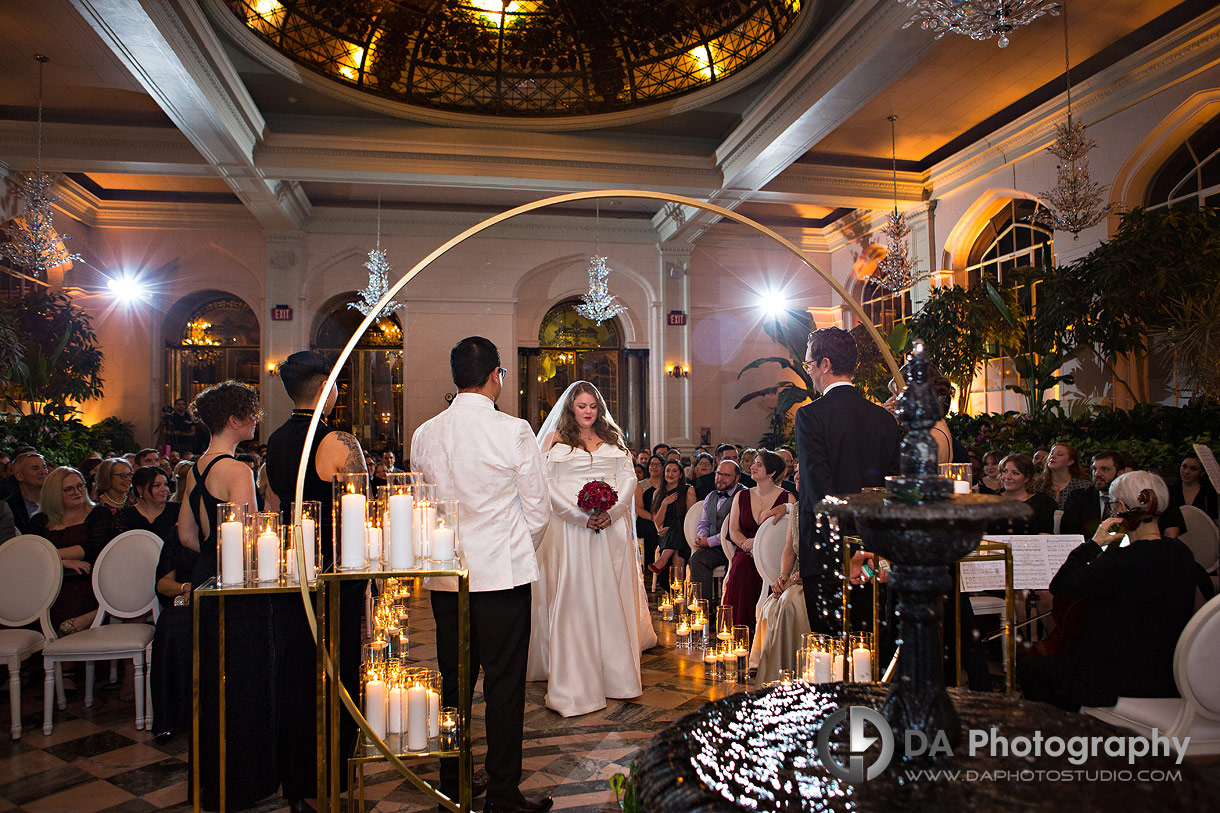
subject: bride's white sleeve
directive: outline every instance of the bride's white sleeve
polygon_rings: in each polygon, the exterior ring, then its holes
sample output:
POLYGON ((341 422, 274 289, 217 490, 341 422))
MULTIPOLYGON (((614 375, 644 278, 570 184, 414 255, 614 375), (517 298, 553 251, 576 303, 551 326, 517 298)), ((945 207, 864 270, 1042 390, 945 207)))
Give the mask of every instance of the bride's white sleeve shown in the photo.
MULTIPOLYGON (((634 466, 625 454, 619 461, 616 469, 615 488, 619 498, 616 503, 607 513, 613 523, 623 517, 633 507, 634 495, 638 482, 634 472, 634 466)), ((634 534, 634 527, 630 533, 634 534)))
POLYGON ((557 487, 557 478, 549 475, 547 479, 553 515, 565 521, 582 527, 586 526, 590 516, 588 512, 581 510, 576 504, 577 494, 565 494, 557 487))

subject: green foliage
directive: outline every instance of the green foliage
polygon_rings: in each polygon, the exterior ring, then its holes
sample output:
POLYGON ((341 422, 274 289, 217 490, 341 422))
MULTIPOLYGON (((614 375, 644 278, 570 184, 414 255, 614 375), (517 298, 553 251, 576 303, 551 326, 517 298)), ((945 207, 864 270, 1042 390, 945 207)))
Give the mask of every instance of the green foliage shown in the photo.
POLYGON ((17 406, 23 402, 31 404, 33 411, 64 419, 75 412, 75 405, 102 396, 103 355, 97 345, 90 317, 64 293, 38 288, 4 305, 5 320, 12 325, 21 349, 19 362, 11 366, 5 397, 10 405, 17 406))
POLYGON ((955 286, 935 288, 921 309, 910 319, 910 330, 913 336, 923 342, 930 361, 955 385, 958 395, 958 409, 963 412, 968 404, 970 387, 981 364, 988 358, 990 345, 999 343, 1003 339, 1007 322, 996 319, 996 309, 991 297, 985 287, 966 288, 955 286))
POLYGON ((1047 449, 1053 442, 1062 441, 1074 445, 1086 461, 1093 453, 1107 449, 1121 449, 1131 452, 1142 467, 1159 472, 1173 483, 1181 459, 1193 443, 1202 443, 1220 452, 1220 405, 1213 403, 1175 407, 1141 404, 1127 411, 1101 405, 1069 415, 1056 400, 1049 400, 1038 415, 1026 415, 1013 412, 970 416, 959 413, 947 417, 954 436, 968 446, 1029 454, 1038 449, 1047 449))
MULTIPOLYGON (((859 353, 858 365, 852 381, 865 395, 874 400, 883 403, 890 398, 889 383, 893 376, 880 351, 863 325, 858 325, 849 332, 856 340, 859 353)), ((895 325, 886 338, 891 354, 901 363, 911 345, 911 336, 906 325, 900 323, 895 325)))
POLYGON ((641 813, 641 809, 635 790, 636 765, 633 761, 629 769, 629 774, 615 773, 610 780, 611 788, 615 794, 619 808, 622 813, 641 813))
POLYGON ((17 333, 15 321, 12 314, 6 310, 0 309, 0 381, 10 381, 17 375, 23 364, 25 349, 17 333))
POLYGON ((138 449, 131 426, 116 417, 109 417, 90 428, 74 417, 64 419, 44 414, 35 414, 0 423, 0 448, 7 452, 18 446, 29 445, 41 452, 51 467, 63 465, 74 466, 91 451, 103 453, 110 450, 121 452, 138 449))

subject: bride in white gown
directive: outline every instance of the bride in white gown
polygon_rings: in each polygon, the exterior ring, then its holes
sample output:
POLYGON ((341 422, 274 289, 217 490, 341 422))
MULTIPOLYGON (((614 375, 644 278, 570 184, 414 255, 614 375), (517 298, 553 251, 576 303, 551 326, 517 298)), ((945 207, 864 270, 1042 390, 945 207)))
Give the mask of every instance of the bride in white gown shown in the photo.
POLYGON ((640 652, 657 644, 642 581, 642 572, 634 533, 633 498, 637 482, 621 431, 606 410, 605 401, 592 383, 578 380, 564 392, 537 437, 548 469, 553 515, 549 529, 537 553, 540 575, 532 590, 532 623, 527 679, 548 681, 546 705, 567 718, 605 708, 607 698, 629 698, 641 695, 640 652), (577 507, 577 497, 584 484, 603 479, 617 491, 617 504, 606 514, 594 516, 577 507))

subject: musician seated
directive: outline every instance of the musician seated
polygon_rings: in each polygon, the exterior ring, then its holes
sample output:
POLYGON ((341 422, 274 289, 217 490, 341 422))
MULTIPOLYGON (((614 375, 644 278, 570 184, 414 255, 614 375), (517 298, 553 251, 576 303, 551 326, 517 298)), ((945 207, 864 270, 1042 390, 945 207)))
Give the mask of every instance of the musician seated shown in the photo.
POLYGON ((1167 486, 1160 477, 1144 470, 1119 475, 1110 486, 1110 496, 1116 502, 1117 516, 1102 521, 1092 539, 1074 549, 1049 585, 1054 597, 1090 599, 1088 616, 1074 653, 1028 657, 1018 664, 1017 675, 1027 699, 1049 702, 1071 712, 1083 706, 1113 706, 1120 697, 1178 697, 1173 674, 1173 655, 1179 635, 1194 611, 1197 582, 1193 555, 1181 541, 1161 538, 1156 520, 1169 499, 1167 486))

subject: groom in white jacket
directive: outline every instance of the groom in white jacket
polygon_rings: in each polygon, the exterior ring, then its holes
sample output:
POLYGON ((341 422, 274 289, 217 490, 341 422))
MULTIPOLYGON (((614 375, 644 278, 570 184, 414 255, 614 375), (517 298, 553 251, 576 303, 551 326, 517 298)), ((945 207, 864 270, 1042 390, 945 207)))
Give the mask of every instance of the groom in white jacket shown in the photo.
MULTIPOLYGON (((552 513, 543 459, 529 423, 497 411, 494 404, 501 392, 504 372, 496 346, 484 337, 468 337, 451 349, 451 372, 458 393, 449 408, 417 428, 412 440, 410 462, 436 489, 438 499, 459 499, 459 540, 470 573, 471 692, 480 667, 484 673, 485 714, 488 749, 484 765, 489 777, 485 813, 544 811, 553 806, 550 797, 526 798, 520 791, 526 670, 531 618, 531 583, 539 578, 535 550, 542 541, 552 513)), ((429 580, 445 706, 457 706, 458 615, 455 577, 429 580)), ((441 760, 441 790, 452 799, 457 797, 457 765, 454 759, 441 760)))

